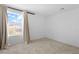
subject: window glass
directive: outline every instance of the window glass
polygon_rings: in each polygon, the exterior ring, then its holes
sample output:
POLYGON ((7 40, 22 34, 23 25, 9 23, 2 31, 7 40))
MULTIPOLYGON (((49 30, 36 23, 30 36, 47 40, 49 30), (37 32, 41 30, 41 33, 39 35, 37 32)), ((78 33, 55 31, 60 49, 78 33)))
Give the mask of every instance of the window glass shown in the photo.
POLYGON ((8 16, 8 25, 7 23, 8 27, 7 25, 8 29, 8 36, 11 36, 22 35, 23 27, 23 16, 22 12, 15 10, 9 9, 7 10, 8 16))

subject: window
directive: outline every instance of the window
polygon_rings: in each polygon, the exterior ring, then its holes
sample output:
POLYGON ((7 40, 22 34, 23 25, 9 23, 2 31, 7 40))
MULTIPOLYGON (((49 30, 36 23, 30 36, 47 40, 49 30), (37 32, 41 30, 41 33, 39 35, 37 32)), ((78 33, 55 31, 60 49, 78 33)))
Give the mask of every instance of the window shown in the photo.
POLYGON ((8 8, 7 14, 8 12, 8 25, 7 23, 8 27, 7 25, 8 29, 8 36, 11 36, 22 35, 23 27, 23 14, 21 12, 9 9, 8 8))
POLYGON ((8 45, 12 45, 23 42, 23 12, 17 10, 9 9, 7 10, 8 18, 7 25, 8 39, 8 45))

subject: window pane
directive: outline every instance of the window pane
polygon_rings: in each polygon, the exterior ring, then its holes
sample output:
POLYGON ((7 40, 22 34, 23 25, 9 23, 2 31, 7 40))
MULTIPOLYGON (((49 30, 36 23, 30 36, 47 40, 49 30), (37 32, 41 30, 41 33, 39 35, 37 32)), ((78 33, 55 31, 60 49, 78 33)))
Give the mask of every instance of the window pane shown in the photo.
POLYGON ((11 36, 22 35, 22 31, 23 23, 22 24, 23 20, 22 22, 23 18, 23 14, 20 12, 13 10, 10 9, 7 11, 8 15, 8 36, 11 36))

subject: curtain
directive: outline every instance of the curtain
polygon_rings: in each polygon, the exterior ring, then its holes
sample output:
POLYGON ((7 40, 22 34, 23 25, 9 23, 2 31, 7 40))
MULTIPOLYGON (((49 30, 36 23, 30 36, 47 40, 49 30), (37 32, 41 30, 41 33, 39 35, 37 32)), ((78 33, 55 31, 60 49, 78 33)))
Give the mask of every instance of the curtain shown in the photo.
POLYGON ((0 5, 0 49, 2 49, 6 48, 6 44, 7 36, 7 30, 6 28, 7 24, 6 26, 7 16, 7 8, 4 6, 0 5))
POLYGON ((23 39, 24 37, 24 41, 27 45, 30 41, 30 37, 29 30, 28 17, 27 11, 24 11, 24 28, 23 35, 24 33, 23 37, 24 35, 23 39))
POLYGON ((1 50, 2 40, 2 6, 0 4, 0 48, 1 50))

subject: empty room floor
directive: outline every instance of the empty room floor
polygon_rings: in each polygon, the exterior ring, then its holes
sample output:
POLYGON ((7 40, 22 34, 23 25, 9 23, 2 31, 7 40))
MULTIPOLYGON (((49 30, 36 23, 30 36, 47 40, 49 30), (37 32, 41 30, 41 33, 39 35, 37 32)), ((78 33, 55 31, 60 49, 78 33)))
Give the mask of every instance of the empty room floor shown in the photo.
POLYGON ((72 54, 79 53, 79 48, 65 44, 61 43, 57 41, 45 38, 41 38, 43 39, 31 40, 30 44, 26 45, 28 44, 22 44, 24 43, 18 44, 17 44, 13 46, 8 47, 7 49, 1 50, 0 51, 1 54, 55 54, 60 53, 58 54, 63 54, 68 53, 66 54, 70 54, 74 53, 72 54))

